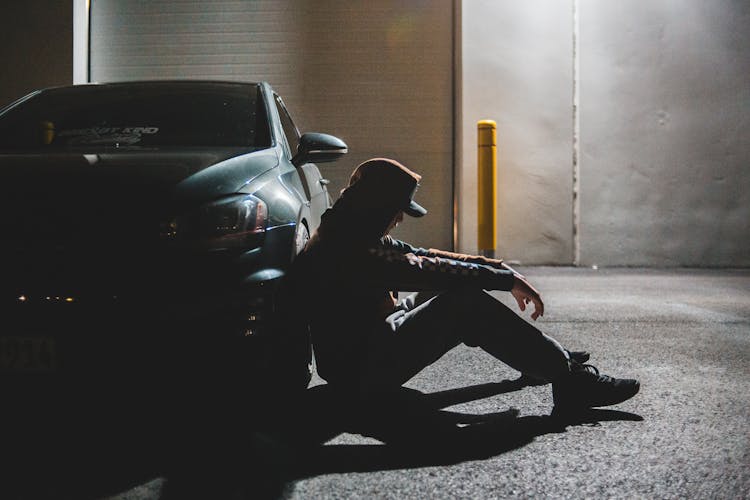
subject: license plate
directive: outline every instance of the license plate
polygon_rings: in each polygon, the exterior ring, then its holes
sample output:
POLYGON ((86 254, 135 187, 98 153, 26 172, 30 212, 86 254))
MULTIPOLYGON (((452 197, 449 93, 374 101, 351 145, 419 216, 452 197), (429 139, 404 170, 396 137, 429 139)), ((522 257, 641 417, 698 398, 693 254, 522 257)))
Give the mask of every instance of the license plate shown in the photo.
POLYGON ((13 336, 11 337, 0 337, 0 371, 15 373, 45 373, 57 371, 57 356, 55 339, 50 337, 13 336))

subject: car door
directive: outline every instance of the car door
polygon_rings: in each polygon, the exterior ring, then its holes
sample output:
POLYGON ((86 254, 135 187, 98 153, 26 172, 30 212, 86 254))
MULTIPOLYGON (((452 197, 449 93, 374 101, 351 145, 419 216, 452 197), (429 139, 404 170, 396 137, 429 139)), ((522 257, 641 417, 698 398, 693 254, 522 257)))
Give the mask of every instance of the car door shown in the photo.
MULTIPOLYGON (((311 225, 311 230, 317 227, 320 221, 320 216, 331 204, 331 199, 327 189, 329 181, 324 178, 316 165, 312 163, 306 163, 296 168, 299 174, 305 189, 305 196, 310 203, 311 213, 313 220, 309 221, 311 225)), ((281 98, 278 94, 274 94, 274 101, 276 105, 286 139, 290 156, 290 160, 298 150, 300 138, 300 134, 298 129, 294 123, 281 98)))

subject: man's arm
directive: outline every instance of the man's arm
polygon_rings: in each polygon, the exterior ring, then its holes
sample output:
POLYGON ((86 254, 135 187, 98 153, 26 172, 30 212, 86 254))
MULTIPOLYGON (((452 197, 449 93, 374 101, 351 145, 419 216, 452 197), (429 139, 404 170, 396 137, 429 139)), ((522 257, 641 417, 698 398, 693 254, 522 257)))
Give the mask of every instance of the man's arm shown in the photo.
MULTIPOLYGON (((505 271, 512 273, 514 280, 513 287, 509 290, 517 302, 521 311, 525 311, 526 307, 531 302, 534 306, 534 311, 530 317, 535 320, 544 313, 544 305, 539 291, 534 288, 523 275, 512 268, 501 259, 495 259, 477 255, 473 255, 447 251, 433 248, 426 249, 413 246, 405 242, 386 236, 382 242, 386 249, 404 254, 412 254, 416 257, 430 259, 438 261, 445 260, 475 265, 505 271)), ((482 287, 488 289, 505 289, 503 288, 496 288, 482 287)))
POLYGON ((508 270, 520 274, 501 259, 491 258, 479 255, 473 255, 447 251, 433 248, 426 249, 428 250, 420 249, 426 252, 422 255, 431 256, 443 257, 466 262, 468 262, 485 265, 496 268, 508 270))
POLYGON ((427 248, 415 247, 406 242, 399 240, 388 235, 383 238, 382 242, 386 247, 398 250, 404 253, 412 253, 418 256, 429 257, 440 257, 459 261, 489 266, 495 268, 508 270, 520 274, 501 259, 496 259, 478 255, 474 255, 448 251, 434 248, 427 248))
POLYGON ((530 317, 535 320, 544 313, 544 304, 541 298, 539 291, 534 288, 522 274, 518 272, 508 265, 501 259, 494 259, 483 256, 458 253, 432 248, 428 248, 425 255, 441 257, 453 259, 465 262, 475 263, 509 271, 513 273, 516 280, 511 293, 516 300, 521 311, 525 311, 527 305, 531 302, 534 306, 534 311, 530 317))
POLYGON ((478 288, 509 291, 513 288, 515 278, 513 272, 488 266, 439 257, 428 257, 387 247, 380 246, 367 249, 366 262, 363 263, 368 275, 367 281, 375 285, 393 289, 417 291, 424 290, 442 290, 460 288, 478 288))

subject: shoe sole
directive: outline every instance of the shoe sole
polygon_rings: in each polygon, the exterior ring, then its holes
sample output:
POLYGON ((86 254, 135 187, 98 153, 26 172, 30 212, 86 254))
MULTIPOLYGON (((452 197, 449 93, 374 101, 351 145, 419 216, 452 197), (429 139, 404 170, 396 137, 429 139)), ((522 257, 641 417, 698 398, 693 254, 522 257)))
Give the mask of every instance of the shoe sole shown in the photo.
POLYGON ((637 395, 640 390, 640 383, 636 380, 631 392, 619 395, 619 397, 603 402, 598 402, 595 404, 588 405, 584 404, 580 405, 568 405, 564 406, 554 405, 552 413, 554 415, 567 414, 579 412, 592 408, 596 408, 610 406, 618 404, 628 400, 637 395))

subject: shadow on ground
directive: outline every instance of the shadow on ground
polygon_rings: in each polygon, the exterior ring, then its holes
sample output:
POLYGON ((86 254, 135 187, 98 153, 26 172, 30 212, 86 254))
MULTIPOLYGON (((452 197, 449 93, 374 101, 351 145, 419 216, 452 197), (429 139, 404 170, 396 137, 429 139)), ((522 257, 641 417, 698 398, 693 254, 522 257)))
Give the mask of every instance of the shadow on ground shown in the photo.
POLYGON ((290 443, 309 443, 303 448, 304 453, 293 469, 295 479, 330 473, 363 472, 453 464, 468 460, 475 460, 495 456, 528 444, 536 437, 544 434, 564 432, 568 425, 579 425, 611 420, 643 420, 639 415, 613 410, 594 409, 563 419, 550 416, 519 416, 519 411, 514 409, 488 414, 469 414, 443 410, 454 405, 522 389, 526 384, 520 380, 507 380, 499 383, 486 384, 429 394, 405 388, 388 399, 361 405, 351 405, 350 401, 337 395, 326 386, 319 386, 310 390, 308 397, 314 401, 310 406, 316 408, 316 417, 309 427, 298 430, 299 436, 287 433, 278 437, 290 443), (323 444, 342 432, 356 433, 377 439, 384 444, 356 445, 323 444))
POLYGON ((50 442, 47 449, 37 440, 34 446, 17 448, 13 467, 4 469, 11 475, 3 481, 7 488, 1 497, 11 499, 63 498, 92 499, 121 495, 125 498, 176 500, 191 498, 233 499, 282 498, 292 492, 296 480, 332 473, 363 472, 454 464, 496 456, 527 444, 543 434, 564 432, 567 426, 615 420, 641 421, 640 415, 620 411, 597 409, 564 420, 550 416, 520 416, 516 409, 490 414, 468 414, 444 410, 453 405, 522 389, 527 383, 519 379, 428 394, 405 388, 386 399, 358 404, 323 385, 310 388, 294 405, 263 407, 262 413, 274 417, 259 419, 258 412, 238 417, 216 408, 214 412, 196 403, 195 412, 181 422, 175 421, 168 432, 121 427, 88 429, 68 440, 50 442), (377 439, 379 444, 325 444, 342 433, 359 434, 377 439), (151 488, 142 486, 150 482, 154 484, 151 488))

